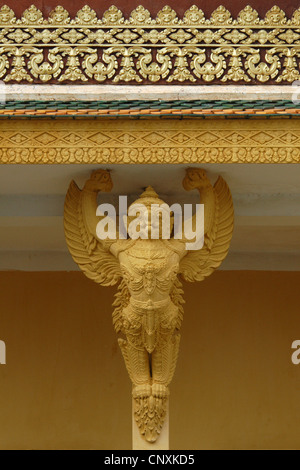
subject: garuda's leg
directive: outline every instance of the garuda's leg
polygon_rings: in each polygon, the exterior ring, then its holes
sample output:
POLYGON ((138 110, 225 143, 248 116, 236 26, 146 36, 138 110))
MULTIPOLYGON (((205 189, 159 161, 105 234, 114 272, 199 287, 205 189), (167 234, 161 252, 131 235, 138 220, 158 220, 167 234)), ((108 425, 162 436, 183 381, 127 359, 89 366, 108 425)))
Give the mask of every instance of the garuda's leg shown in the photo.
POLYGON ((175 370, 178 356, 180 339, 180 334, 176 334, 172 333, 166 334, 165 340, 156 348, 152 355, 152 388, 157 390, 157 391, 161 390, 162 395, 172 380, 175 370))
POLYGON ((149 410, 151 407, 151 403, 152 390, 151 386, 152 382, 150 368, 150 362, 149 355, 143 344, 142 337, 142 317, 133 311, 131 304, 124 309, 123 316, 126 319, 124 323, 123 333, 127 338, 118 340, 124 359, 126 367, 133 385, 134 411, 135 418, 141 434, 149 441, 156 441, 157 435, 154 436, 152 431, 151 416, 149 418, 149 410))
POLYGON ((167 407, 167 399, 169 394, 168 386, 172 379, 175 370, 179 347, 180 335, 175 333, 178 319, 178 308, 171 302, 162 310, 158 309, 152 313, 159 321, 155 322, 156 326, 154 333, 156 340, 154 340, 155 348, 151 354, 147 350, 149 343, 145 342, 149 333, 145 334, 146 316, 150 311, 135 311, 131 304, 125 308, 122 315, 124 319, 122 331, 126 339, 118 339, 129 375, 133 384, 134 412, 136 421, 142 435, 150 442, 154 442, 160 433, 165 419, 167 407))
POLYGON ((178 309, 171 301, 169 305, 162 315, 160 325, 160 338, 151 358, 152 378, 152 393, 160 407, 164 409, 169 393, 168 386, 172 380, 175 370, 179 351, 180 335, 176 331, 176 327, 178 316, 178 309))

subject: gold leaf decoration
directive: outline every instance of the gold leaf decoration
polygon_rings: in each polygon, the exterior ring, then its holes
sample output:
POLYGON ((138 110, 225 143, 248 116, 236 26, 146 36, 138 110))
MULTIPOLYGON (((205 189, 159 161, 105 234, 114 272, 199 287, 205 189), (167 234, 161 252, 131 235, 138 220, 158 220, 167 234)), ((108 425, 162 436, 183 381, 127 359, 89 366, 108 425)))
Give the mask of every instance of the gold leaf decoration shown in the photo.
POLYGON ((58 25, 64 25, 69 24, 70 20, 69 14, 62 6, 58 6, 50 13, 49 17, 48 22, 51 23, 58 25))
MULTIPOLYGON (((99 122, 76 120, 72 121, 58 120, 51 123, 51 135, 49 135, 49 119, 39 121, 38 129, 35 120, 10 120, 1 122, 0 137, 0 164, 7 164, 61 164, 81 163, 106 164, 155 164, 168 163, 177 164, 210 163, 295 163, 300 164, 300 133, 298 121, 284 119, 273 120, 245 120, 242 127, 238 118, 231 121, 215 120, 212 127, 211 121, 201 120, 184 120, 177 123, 172 120, 136 121, 133 129, 132 123, 125 120, 102 121, 99 129, 99 122)), ((97 63, 91 73, 108 74, 110 65, 97 63)), ((0 72, 5 67, 0 60, 0 72)), ((51 72, 42 70, 46 74, 51 72)))
POLYGON ((224 6, 220 6, 213 11, 210 18, 206 18, 202 10, 193 4, 180 18, 174 9, 166 5, 152 18, 148 10, 141 5, 135 8, 127 18, 114 4, 106 10, 101 18, 87 5, 83 6, 72 19, 64 7, 56 6, 46 19, 40 10, 33 5, 26 9, 21 18, 17 18, 12 9, 5 5, 0 8, 0 43, 1 53, 0 72, 5 82, 42 83, 49 81, 60 83, 68 81, 79 83, 90 81, 96 82, 135 83, 149 82, 190 83, 224 82, 229 83, 290 83, 298 79, 300 66, 300 8, 295 11, 291 18, 287 18, 285 12, 277 6, 273 6, 266 14, 264 18, 260 18, 256 10, 248 5, 234 18, 224 6))
POLYGON ((0 23, 3 24, 12 24, 16 22, 16 18, 14 13, 12 9, 11 9, 6 5, 5 5, 1 7, 0 12, 0 23))
POLYGON ((33 5, 32 4, 29 8, 24 11, 22 19, 21 18, 22 23, 27 24, 25 25, 42 24, 43 22, 43 17, 42 12, 33 5))

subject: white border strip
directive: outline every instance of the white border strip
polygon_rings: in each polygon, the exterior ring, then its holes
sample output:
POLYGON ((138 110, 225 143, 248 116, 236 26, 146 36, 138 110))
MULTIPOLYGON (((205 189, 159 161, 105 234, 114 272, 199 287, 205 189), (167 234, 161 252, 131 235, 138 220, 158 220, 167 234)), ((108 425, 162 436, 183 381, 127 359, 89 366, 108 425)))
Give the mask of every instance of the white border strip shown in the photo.
POLYGON ((45 85, 4 85, 6 101, 25 101, 34 100, 49 101, 53 100, 70 101, 97 101, 122 100, 126 101, 137 100, 162 100, 166 101, 181 100, 280 100, 292 100, 293 93, 299 93, 299 86, 287 85, 251 85, 247 86, 239 85, 197 85, 193 86, 161 85, 115 85, 57 85, 53 84, 45 85))

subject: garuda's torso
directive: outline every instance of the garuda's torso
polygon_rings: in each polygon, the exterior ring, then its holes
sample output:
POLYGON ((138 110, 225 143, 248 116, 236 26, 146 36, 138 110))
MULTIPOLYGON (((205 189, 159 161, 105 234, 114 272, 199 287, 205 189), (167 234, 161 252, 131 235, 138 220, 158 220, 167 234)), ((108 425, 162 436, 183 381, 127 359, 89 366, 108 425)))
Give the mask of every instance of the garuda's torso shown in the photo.
POLYGON ((131 247, 119 254, 119 259, 123 277, 130 294, 129 305, 124 309, 123 313, 128 332, 127 337, 129 342, 135 347, 144 348, 151 354, 155 348, 158 342, 164 343, 163 337, 170 334, 174 328, 178 312, 177 308, 173 303, 170 296, 179 270, 180 256, 170 248, 166 242, 159 240, 144 240, 138 239, 131 247))
POLYGON ((131 297, 137 301, 146 302, 151 299, 155 303, 159 302, 168 298, 179 270, 179 263, 180 259, 179 255, 170 248, 167 243, 161 240, 144 240, 138 239, 133 246, 119 254, 119 259, 123 277, 128 287, 131 297))

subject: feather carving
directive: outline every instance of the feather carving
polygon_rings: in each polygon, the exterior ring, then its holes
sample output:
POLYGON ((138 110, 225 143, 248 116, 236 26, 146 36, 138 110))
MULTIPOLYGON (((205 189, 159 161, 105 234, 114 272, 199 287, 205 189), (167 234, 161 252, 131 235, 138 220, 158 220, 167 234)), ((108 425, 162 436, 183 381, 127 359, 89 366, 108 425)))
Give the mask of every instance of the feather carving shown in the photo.
MULTIPOLYGON (((64 218, 64 223, 65 235, 68 247, 73 259, 88 278, 101 285, 106 286, 111 286, 116 284, 121 278, 121 269, 118 261, 109 251, 105 244, 100 242, 88 229, 87 225, 84 218, 83 203, 83 197, 85 189, 81 191, 73 180, 70 185, 65 199, 64 218)), ((100 191, 101 189, 101 174, 98 180, 100 191)), ((97 191, 94 190, 96 200, 97 191)), ((95 177, 92 183, 95 184, 95 177)), ((100 172, 106 173, 102 169, 100 172)))
MULTIPOLYGON (((180 263, 180 268, 179 272, 184 280, 191 282, 194 281, 201 281, 212 273, 216 269, 217 269, 225 258, 228 252, 232 236, 233 229, 234 213, 232 198, 229 188, 227 184, 222 177, 219 177, 213 188, 214 198, 214 215, 211 223, 204 237, 204 245, 202 249, 197 251, 189 251, 182 259, 180 263)), ((206 209, 204 203, 204 219, 206 209)))

